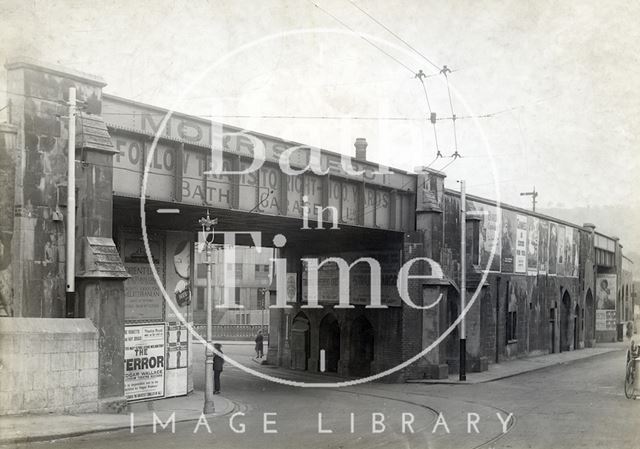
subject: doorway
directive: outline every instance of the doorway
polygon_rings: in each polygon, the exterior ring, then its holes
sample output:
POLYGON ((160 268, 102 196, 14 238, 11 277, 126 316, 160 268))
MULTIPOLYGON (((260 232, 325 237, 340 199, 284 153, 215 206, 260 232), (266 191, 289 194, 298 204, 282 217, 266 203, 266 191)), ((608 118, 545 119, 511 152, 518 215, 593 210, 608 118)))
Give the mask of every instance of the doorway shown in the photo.
POLYGON ((562 298, 561 308, 560 327, 560 351, 569 351, 571 342, 570 337, 571 309, 571 299, 568 291, 565 291, 562 298))
POLYGON ((579 348, 580 334, 580 316, 581 318, 580 312, 580 308, 578 304, 576 304, 574 313, 574 317, 573 321, 574 325, 573 346, 574 351, 575 350, 579 348))
POLYGON ((352 323, 350 338, 350 353, 349 374, 355 376, 364 377, 371 375, 371 364, 374 359, 374 330, 368 319, 363 316, 361 316, 352 323))
MULTIPOLYGON (((338 363, 340 359, 340 329, 336 316, 330 313, 323 318, 320 324, 319 333, 319 350, 324 351, 325 367, 324 372, 337 372, 338 368, 338 363)), ((321 356, 319 353, 318 359, 320 362, 321 356)))
POLYGON ((309 349, 310 347, 309 336, 309 321, 305 314, 301 312, 294 319, 291 330, 291 368, 298 370, 308 370, 309 349))

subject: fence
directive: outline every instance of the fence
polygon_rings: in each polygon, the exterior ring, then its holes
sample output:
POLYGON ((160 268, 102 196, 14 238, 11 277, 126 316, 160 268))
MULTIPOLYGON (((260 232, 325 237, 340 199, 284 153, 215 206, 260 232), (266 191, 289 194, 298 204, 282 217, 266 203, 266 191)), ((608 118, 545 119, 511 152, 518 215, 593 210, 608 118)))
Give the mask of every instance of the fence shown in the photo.
MULTIPOLYGON (((212 326, 212 335, 214 340, 247 340, 252 341, 257 335, 258 331, 262 329, 265 340, 268 335, 269 326, 253 325, 216 324, 212 326)), ((202 337, 206 337, 207 326, 204 324, 198 324, 193 327, 202 337)))

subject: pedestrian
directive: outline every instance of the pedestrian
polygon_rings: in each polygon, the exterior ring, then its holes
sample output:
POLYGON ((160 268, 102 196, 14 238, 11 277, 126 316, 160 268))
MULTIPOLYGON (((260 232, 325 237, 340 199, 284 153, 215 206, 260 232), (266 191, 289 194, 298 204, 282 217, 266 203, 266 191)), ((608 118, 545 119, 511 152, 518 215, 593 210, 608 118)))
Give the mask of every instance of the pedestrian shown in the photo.
POLYGON ((224 360, 222 351, 220 343, 215 343, 214 347, 219 354, 214 353, 213 363, 214 379, 214 389, 213 394, 220 394, 220 375, 223 370, 224 360))
POLYGON ((264 338, 262 334, 262 330, 259 330, 255 339, 255 345, 256 357, 258 358, 262 358, 263 356, 263 344, 264 338))

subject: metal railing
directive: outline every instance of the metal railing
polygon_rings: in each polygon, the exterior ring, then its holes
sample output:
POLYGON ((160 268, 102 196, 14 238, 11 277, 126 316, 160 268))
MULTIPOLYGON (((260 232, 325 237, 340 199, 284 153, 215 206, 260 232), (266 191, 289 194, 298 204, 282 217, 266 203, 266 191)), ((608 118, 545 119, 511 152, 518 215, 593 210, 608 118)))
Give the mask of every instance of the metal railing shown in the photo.
MULTIPOLYGON (((214 324, 212 327, 212 332, 213 340, 245 340, 252 341, 257 335, 258 331, 262 329, 265 339, 267 338, 269 329, 268 325, 263 326, 259 325, 227 324, 214 324)), ((197 324, 193 326, 197 332, 202 336, 206 335, 206 324, 197 324)))

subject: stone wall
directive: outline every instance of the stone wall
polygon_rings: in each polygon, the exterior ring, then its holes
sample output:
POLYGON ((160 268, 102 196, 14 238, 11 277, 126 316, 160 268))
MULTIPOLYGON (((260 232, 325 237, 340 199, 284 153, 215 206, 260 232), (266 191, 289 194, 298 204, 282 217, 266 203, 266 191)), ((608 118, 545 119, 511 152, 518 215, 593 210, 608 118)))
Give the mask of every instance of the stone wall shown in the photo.
POLYGON ((97 411, 98 391, 98 332, 89 319, 11 318, 0 318, 0 415, 30 413, 77 413, 97 411))

